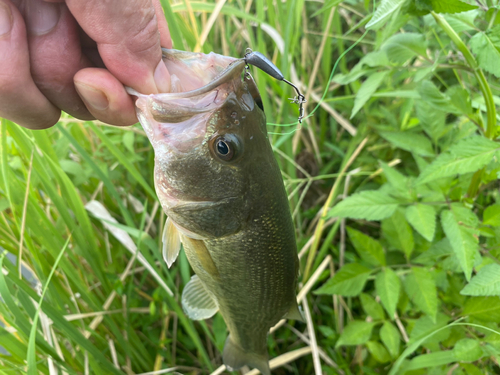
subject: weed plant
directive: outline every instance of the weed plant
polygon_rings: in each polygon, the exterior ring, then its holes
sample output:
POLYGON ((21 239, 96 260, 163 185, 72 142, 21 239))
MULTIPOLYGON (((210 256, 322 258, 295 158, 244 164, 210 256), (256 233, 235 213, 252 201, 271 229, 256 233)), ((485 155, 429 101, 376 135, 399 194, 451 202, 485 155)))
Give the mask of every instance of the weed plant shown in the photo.
MULTIPOLYGON (((270 57, 290 81, 298 83, 308 99, 305 122, 297 127, 298 109, 286 99, 293 95, 290 88, 259 71, 252 71, 260 89, 269 124, 268 129, 282 171, 294 219, 301 260, 300 298, 308 324, 282 320, 268 339, 273 374, 455 374, 491 374, 500 372, 500 222, 498 116, 495 106, 500 103, 500 23, 499 0, 379 0, 273 1, 269 0, 204 2, 163 0, 175 48, 242 56, 247 46, 270 57)), ((197 323, 187 319, 178 299, 192 272, 184 255, 168 270, 159 252, 164 219, 153 188, 153 151, 141 127, 116 128, 97 122, 82 122, 65 115, 55 127, 45 131, 29 131, 3 119, 0 128, 0 361, 0 374, 213 374, 223 374, 221 352, 227 332, 221 316, 197 323)))

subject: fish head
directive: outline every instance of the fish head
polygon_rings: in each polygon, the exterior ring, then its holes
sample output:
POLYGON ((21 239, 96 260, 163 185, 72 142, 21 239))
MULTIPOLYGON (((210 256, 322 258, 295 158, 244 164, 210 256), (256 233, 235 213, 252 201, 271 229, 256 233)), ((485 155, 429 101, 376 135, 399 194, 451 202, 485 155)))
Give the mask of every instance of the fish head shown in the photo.
POLYGON ((205 238, 221 237, 238 231, 248 217, 248 201, 245 196, 250 182, 247 173, 248 167, 258 159, 258 155, 269 152, 270 146, 267 137, 266 123, 261 100, 256 85, 250 75, 243 74, 245 67, 245 61, 211 53, 207 55, 198 53, 169 52, 164 60, 171 75, 171 93, 144 95, 134 92, 138 98, 136 104, 138 117, 155 151, 155 163, 154 178, 157 194, 164 210, 179 228, 189 235, 205 238))

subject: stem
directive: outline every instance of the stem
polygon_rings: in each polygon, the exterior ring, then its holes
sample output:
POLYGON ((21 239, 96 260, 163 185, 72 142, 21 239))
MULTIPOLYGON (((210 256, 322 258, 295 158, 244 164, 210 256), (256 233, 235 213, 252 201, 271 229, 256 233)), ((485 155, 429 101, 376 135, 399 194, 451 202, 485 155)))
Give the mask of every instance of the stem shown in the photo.
POLYGON ((464 57, 467 62, 473 70, 484 98, 487 110, 487 128, 485 134, 488 139, 495 139, 496 117, 496 110, 491 89, 482 71, 474 57, 465 44, 458 35, 441 15, 431 12, 438 25, 442 26, 441 27, 455 44, 464 57))
MULTIPOLYGON (((491 89, 482 70, 479 66, 476 60, 465 44, 459 36, 441 15, 431 12, 438 25, 444 30, 463 55, 465 59, 472 69, 476 78, 485 101, 487 112, 487 127, 484 135, 489 139, 496 139, 496 109, 491 89)), ((474 174, 470 183, 467 194, 469 198, 474 199, 479 189, 484 169, 481 169, 474 174)))
POLYGON ((326 201, 322 209, 322 212, 314 233, 314 240, 309 251, 303 278, 303 282, 307 281, 310 275, 311 269, 313 265, 314 260, 321 238, 324 229, 324 225, 331 205, 334 199, 337 195, 337 190, 339 185, 347 170, 354 160, 359 154, 368 141, 368 138, 365 138, 359 145, 351 156, 347 162, 342 168, 337 179, 334 184, 326 201))

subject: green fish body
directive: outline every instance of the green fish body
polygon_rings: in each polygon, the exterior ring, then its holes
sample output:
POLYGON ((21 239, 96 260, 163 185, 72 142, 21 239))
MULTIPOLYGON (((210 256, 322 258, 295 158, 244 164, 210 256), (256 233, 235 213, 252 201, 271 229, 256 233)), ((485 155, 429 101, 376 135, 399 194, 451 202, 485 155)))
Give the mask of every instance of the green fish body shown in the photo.
POLYGON ((155 150, 155 185, 160 202, 168 217, 164 234, 164 256, 169 266, 174 262, 182 244, 195 275, 184 289, 182 298, 183 308, 188 316, 196 320, 209 318, 220 310, 230 332, 223 353, 223 360, 228 369, 237 369, 245 365, 256 367, 265 375, 270 374, 266 340, 269 329, 286 316, 296 319, 301 319, 295 296, 298 271, 298 259, 293 225, 282 177, 267 136, 266 120, 258 90, 250 75, 244 73, 245 61, 214 54, 190 53, 170 50, 164 53, 166 64, 172 75, 171 93, 152 95, 143 95, 133 92, 137 97, 138 116, 155 150))

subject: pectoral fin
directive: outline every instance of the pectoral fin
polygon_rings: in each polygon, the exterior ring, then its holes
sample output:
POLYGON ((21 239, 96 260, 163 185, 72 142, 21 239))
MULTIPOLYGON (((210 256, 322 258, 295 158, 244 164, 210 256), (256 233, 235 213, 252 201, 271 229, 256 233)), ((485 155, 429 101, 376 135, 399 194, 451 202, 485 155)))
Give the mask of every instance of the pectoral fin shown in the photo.
POLYGON ((302 312, 300 308, 297 303, 298 302, 294 302, 291 308, 285 317, 288 319, 295 320, 297 320, 305 323, 306 322, 302 312))
POLYGON ((215 298, 205 287, 197 275, 194 275, 184 289, 182 295, 182 306, 184 311, 189 318, 193 320, 203 320, 212 317, 218 310, 218 305, 215 298))
POLYGON ((163 243, 163 257, 169 269, 173 263, 174 263, 180 251, 181 246, 181 242, 179 233, 177 229, 170 218, 167 218, 164 230, 162 239, 163 243))

